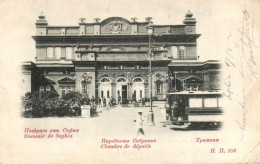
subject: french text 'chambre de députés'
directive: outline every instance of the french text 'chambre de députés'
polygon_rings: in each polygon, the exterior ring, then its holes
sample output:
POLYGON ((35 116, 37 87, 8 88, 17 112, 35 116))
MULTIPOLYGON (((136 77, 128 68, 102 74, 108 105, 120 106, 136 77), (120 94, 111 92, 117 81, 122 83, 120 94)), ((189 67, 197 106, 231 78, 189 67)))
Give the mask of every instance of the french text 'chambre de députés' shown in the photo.
POLYGON ((126 149, 130 148, 137 149, 150 149, 152 146, 152 144, 156 143, 156 139, 137 139, 135 138, 131 140, 127 139, 107 139, 103 138, 101 141, 101 145, 100 148, 105 149, 126 149))
POLYGON ((35 139, 33 138, 39 139, 48 138, 46 139, 55 138, 63 139, 68 138, 73 138, 75 134, 77 134, 79 133, 79 129, 70 128, 54 129, 45 129, 29 128, 25 128, 24 131, 24 138, 31 139, 35 139))

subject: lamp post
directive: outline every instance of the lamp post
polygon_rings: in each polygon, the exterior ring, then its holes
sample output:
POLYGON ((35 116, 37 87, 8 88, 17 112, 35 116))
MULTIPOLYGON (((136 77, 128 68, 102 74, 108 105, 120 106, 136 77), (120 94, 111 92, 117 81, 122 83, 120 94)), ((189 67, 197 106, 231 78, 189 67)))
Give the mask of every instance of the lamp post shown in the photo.
POLYGON ((149 81, 150 85, 150 109, 147 119, 149 125, 151 126, 155 125, 154 120, 154 115, 152 107, 152 68, 151 70, 152 64, 151 60, 152 56, 151 40, 151 37, 153 33, 153 28, 151 24, 151 23, 150 21, 148 27, 147 25, 147 30, 149 37, 149 49, 148 53, 149 57, 149 71, 150 77, 149 79, 150 83, 149 81))

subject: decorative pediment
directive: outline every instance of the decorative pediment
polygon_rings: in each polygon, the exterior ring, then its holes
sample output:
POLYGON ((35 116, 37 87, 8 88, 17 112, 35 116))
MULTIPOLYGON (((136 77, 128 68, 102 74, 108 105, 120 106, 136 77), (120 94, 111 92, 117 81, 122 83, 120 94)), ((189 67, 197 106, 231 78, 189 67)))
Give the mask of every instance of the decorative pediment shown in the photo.
POLYGON ((63 78, 59 80, 58 79, 58 83, 63 84, 74 84, 75 82, 76 81, 70 78, 66 77, 64 78, 63 78))
POLYGON ((105 20, 101 22, 101 33, 109 33, 113 34, 126 33, 130 33, 131 27, 130 22, 126 19, 119 17, 110 17, 112 18, 105 19, 105 20))

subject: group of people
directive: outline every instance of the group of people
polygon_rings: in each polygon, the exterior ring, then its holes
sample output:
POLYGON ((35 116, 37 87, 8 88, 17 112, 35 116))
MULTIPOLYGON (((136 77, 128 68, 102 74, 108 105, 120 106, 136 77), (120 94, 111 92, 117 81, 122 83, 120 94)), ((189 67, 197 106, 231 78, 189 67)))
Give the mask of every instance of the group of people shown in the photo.
POLYGON ((105 107, 109 107, 113 106, 114 102, 113 104, 113 97, 112 96, 109 98, 104 98, 106 97, 100 98, 99 96, 98 101, 98 106, 102 108, 105 107))

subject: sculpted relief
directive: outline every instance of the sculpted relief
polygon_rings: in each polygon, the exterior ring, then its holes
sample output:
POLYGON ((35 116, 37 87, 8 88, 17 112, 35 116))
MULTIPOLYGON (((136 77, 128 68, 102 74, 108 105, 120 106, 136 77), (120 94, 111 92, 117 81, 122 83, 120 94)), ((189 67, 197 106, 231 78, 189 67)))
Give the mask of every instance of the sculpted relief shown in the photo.
POLYGON ((130 33, 130 27, 131 27, 128 21, 122 18, 118 18, 120 17, 116 18, 109 18, 103 21, 102 23, 103 25, 101 27, 101 33, 110 33, 115 34, 126 33, 130 33))

